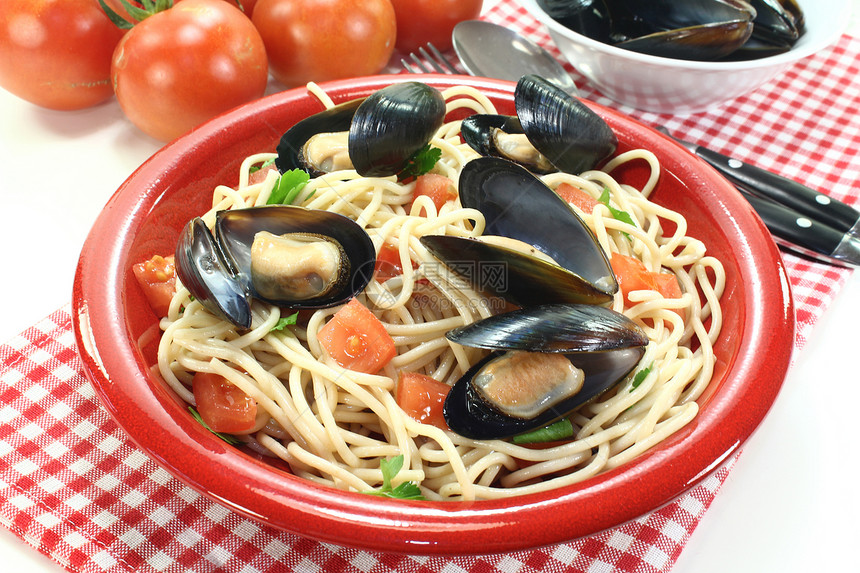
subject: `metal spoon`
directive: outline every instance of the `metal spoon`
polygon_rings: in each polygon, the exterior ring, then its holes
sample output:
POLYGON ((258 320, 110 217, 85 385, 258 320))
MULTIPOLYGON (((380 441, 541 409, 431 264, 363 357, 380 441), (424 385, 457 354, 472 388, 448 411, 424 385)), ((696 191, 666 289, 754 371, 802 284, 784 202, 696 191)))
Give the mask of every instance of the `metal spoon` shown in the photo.
POLYGON ((555 58, 540 46, 509 29, 489 22, 477 20, 469 20, 458 23, 452 33, 453 46, 464 68, 472 75, 516 81, 523 75, 532 73, 543 77, 573 95, 578 95, 578 90, 571 76, 555 58))

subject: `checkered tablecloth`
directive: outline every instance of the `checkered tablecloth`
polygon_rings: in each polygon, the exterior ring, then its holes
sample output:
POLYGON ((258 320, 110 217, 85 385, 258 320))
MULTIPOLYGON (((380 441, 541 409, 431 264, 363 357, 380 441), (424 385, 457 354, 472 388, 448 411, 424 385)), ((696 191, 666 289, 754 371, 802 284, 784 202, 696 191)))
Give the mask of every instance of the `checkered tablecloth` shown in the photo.
MULTIPOLYGON (((670 569, 733 466, 735 457, 682 497, 658 511, 598 535, 555 546, 504 555, 450 558, 384 554, 324 544, 272 529, 237 514, 182 484, 136 447, 104 411, 84 375, 74 345, 69 306, 65 306, 0 347, 0 523, 33 547, 73 572, 312 572, 433 573, 526 572, 666 572, 670 569)), ((849 203, 860 204, 860 164, 855 157, 860 144, 860 84, 860 41, 845 36, 834 47, 801 62, 763 88, 711 112, 676 118, 622 108, 599 94, 578 76, 584 96, 650 123, 663 123, 680 136, 807 183, 849 203)), ((851 271, 784 255, 795 298, 798 328, 796 346, 802 348, 816 321, 845 282, 851 271)), ((498 4, 485 18, 512 27, 554 50, 543 28, 509 0, 498 4)))

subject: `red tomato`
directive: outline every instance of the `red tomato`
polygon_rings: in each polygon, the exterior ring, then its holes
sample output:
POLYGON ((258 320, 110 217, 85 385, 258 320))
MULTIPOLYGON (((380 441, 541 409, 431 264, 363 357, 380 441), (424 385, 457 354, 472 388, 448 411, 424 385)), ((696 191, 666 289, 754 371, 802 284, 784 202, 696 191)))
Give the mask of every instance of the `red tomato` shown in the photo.
POLYGON ((452 48, 452 30, 459 21, 479 18, 482 8, 482 0, 391 0, 396 15, 397 31, 396 49, 404 53, 413 51, 429 42, 442 51, 452 48))
MULTIPOLYGON (((433 202, 436 207, 437 212, 446 202, 456 199, 457 195, 451 180, 443 175, 428 173, 418 177, 415 183, 415 187, 413 193, 413 203, 416 197, 423 196, 429 197, 433 202)), ((427 216, 423 207, 419 214, 421 216, 427 216)), ((406 208, 407 213, 411 212, 412 202, 406 208)))
POLYGON ((561 183, 555 190, 558 195, 567 202, 577 207, 586 214, 591 214, 594 208, 601 203, 586 192, 568 183, 561 183))
POLYGON ((146 133, 162 141, 167 141, 183 134, 209 119, 232 108, 260 97, 265 92, 268 76, 265 50, 262 40, 250 20, 238 9, 221 0, 184 0, 168 10, 154 14, 133 27, 118 45, 113 59, 112 77, 118 101, 131 122, 146 133))
POLYGON ((250 431, 256 425, 257 407, 256 401, 219 374, 198 372, 194 376, 192 380, 192 391, 194 395, 197 410, 203 420, 212 431, 237 434, 250 431))
POLYGON ((374 272, 374 278, 378 281, 384 281, 395 276, 401 275, 403 271, 399 253, 399 248, 392 244, 386 242, 382 245, 378 254, 377 254, 374 272))
POLYGON ((285 86, 292 87, 308 83, 377 73, 387 64, 393 51, 396 35, 395 13, 389 0, 257 0, 252 19, 265 43, 272 75, 285 86))
POLYGON ((319 332, 318 336, 320 343, 327 353, 342 367, 366 373, 374 374, 386 365, 396 354, 395 344, 383 325, 372 312, 354 298, 349 303, 340 309, 319 332))
POLYGON ((609 261, 619 283, 619 287, 623 293, 626 304, 633 305, 629 298, 629 293, 638 290, 650 290, 659 292, 665 298, 679 298, 682 294, 675 274, 649 271, 639 259, 617 253, 613 253, 609 261))
POLYGON ((174 256, 163 257, 155 254, 150 260, 133 265, 133 272, 151 307, 157 316, 162 317, 167 315, 170 302, 176 290, 176 282, 174 256))
POLYGON ((114 94, 110 79, 111 56, 123 33, 108 18, 101 9, 97 0, 3 0, 0 4, 0 86, 17 96, 41 107, 60 110, 71 110, 89 107, 109 99, 114 94))
POLYGON ((412 372, 401 372, 397 385, 395 397, 398 405, 411 417, 422 423, 429 424, 444 430, 449 429, 443 414, 444 403, 450 389, 448 385, 423 374, 412 372))

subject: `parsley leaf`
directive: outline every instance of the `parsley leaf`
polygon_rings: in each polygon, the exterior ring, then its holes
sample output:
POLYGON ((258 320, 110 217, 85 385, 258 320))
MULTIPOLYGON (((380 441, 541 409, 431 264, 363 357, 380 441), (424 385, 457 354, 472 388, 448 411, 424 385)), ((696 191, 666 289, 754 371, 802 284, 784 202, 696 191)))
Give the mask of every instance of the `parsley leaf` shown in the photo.
POLYGON ((650 373, 653 366, 653 364, 637 372, 634 377, 631 385, 630 392, 636 389, 647 377, 650 373))
POLYGON ((434 148, 427 144, 408 159, 406 165, 398 174, 398 181, 402 182, 417 177, 430 171, 440 159, 442 154, 442 150, 438 148, 434 148))
POLYGON ((241 441, 231 434, 216 432, 211 429, 202 418, 195 408, 189 406, 188 409, 195 420, 196 420, 208 430, 229 444, 234 445, 242 443, 241 441))
POLYGON ((293 169, 283 173, 275 185, 267 202, 268 205, 277 204, 292 204, 300 192, 306 185, 310 178, 308 173, 300 169, 293 169))
POLYGON ((252 165, 249 169, 249 173, 254 173, 271 165, 275 162, 275 158, 272 158, 259 165, 252 165))
POLYGON ((284 329, 289 325, 293 325, 297 323, 298 312, 296 312, 289 316, 280 318, 276 325, 271 328, 270 332, 280 331, 284 329))
MULTIPOLYGON (((610 205, 610 193, 608 188, 604 187, 603 191, 598 200, 605 205, 606 205, 612 215, 615 219, 635 227, 635 223, 631 215, 626 211, 615 208, 610 205)), ((629 233, 624 233, 627 238, 630 239, 629 233)))
POLYGON ((403 455, 399 455, 389 459, 383 459, 379 462, 383 477, 383 485, 378 489, 365 492, 367 494, 400 499, 408 499, 423 500, 424 498, 420 491, 418 485, 412 482, 406 482, 402 483, 396 487, 392 488, 391 481, 400 471, 403 467, 404 459, 403 455))

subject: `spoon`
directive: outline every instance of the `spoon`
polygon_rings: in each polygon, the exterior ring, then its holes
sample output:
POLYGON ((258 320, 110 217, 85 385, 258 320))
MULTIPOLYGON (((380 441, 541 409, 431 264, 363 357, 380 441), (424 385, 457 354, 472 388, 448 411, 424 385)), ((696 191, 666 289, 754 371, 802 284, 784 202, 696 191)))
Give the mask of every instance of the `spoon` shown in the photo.
POLYGON ((578 90, 571 76, 553 56, 540 46, 505 27, 481 20, 466 20, 455 25, 452 35, 453 46, 464 68, 472 75, 516 81, 523 75, 532 73, 539 75, 572 95, 578 95, 578 90))

